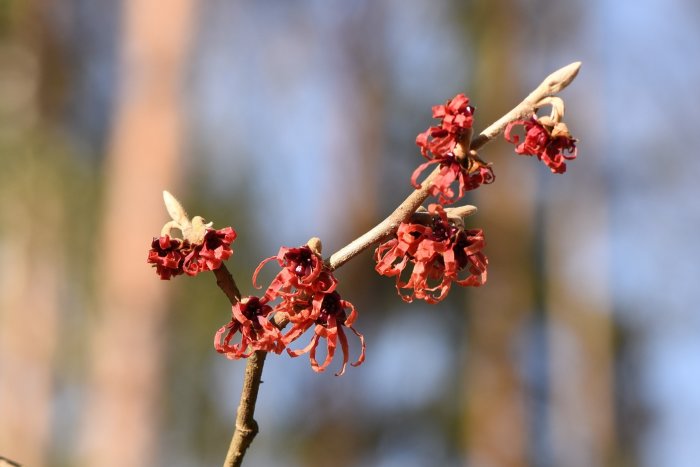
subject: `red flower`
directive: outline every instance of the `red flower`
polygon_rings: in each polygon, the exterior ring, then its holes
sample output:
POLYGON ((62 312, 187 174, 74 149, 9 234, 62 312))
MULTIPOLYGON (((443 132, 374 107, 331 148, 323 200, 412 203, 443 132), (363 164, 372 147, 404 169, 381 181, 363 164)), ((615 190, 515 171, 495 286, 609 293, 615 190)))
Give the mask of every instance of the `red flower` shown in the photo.
POLYGON ((485 244, 483 230, 466 230, 448 218, 441 205, 431 204, 428 211, 434 216, 430 226, 403 222, 397 231, 396 237, 379 245, 375 252, 376 269, 382 276, 396 276, 396 287, 399 294, 405 301, 410 302, 415 298, 422 299, 429 303, 436 303, 445 298, 453 283, 464 286, 480 286, 486 282, 488 261, 482 250, 485 244), (401 277, 409 263, 413 266, 408 279, 404 282, 401 277), (401 290, 411 290, 410 294, 406 295, 401 290))
POLYGON ((148 253, 147 262, 154 265, 157 273, 162 280, 168 280, 172 277, 183 273, 182 265, 182 261, 184 257, 180 250, 183 246, 183 241, 176 239, 172 239, 167 235, 157 238, 153 237, 152 246, 148 253))
POLYGON ((232 319, 228 324, 220 328, 215 335, 214 344, 216 351, 225 355, 230 359, 247 358, 252 352, 260 350, 268 352, 272 351, 279 354, 284 348, 281 332, 268 318, 272 310, 265 300, 252 296, 243 299, 236 304, 232 306, 232 319), (231 344, 231 340, 239 332, 241 336, 239 343, 231 344))
POLYGON ((344 373, 349 359, 349 349, 347 337, 343 328, 348 328, 360 339, 361 351, 357 360, 351 366, 359 366, 365 359, 365 345, 364 336, 354 329, 353 324, 357 316, 356 309, 349 301, 343 300, 337 292, 332 292, 324 295, 318 317, 314 320, 306 320, 295 323, 283 339, 286 345, 292 342, 314 325, 314 334, 309 344, 304 348, 297 350, 287 349, 288 354, 293 358, 308 352, 312 368, 315 372, 323 372, 332 361, 339 341, 343 355, 342 368, 334 375, 339 376, 344 373), (324 362, 319 364, 316 358, 316 351, 321 338, 327 339, 327 353, 324 362))
POLYGON ((236 232, 231 227, 227 227, 219 230, 207 229, 201 244, 194 245, 192 249, 185 258, 183 266, 184 272, 192 276, 196 275, 201 272, 216 270, 221 266, 222 262, 226 260, 231 256, 233 252, 230 246, 237 236, 236 232))
POLYGON ((416 143, 421 149, 421 153, 428 159, 428 152, 439 157, 453 151, 457 143, 460 142, 467 132, 472 126, 474 108, 469 105, 469 98, 462 94, 458 94, 453 99, 449 100, 446 104, 433 107, 433 118, 441 119, 440 125, 431 127, 427 130, 417 136, 416 143))
POLYGON ((418 190, 421 186, 416 180, 430 164, 439 164, 440 170, 437 176, 432 180, 429 191, 432 196, 437 196, 440 204, 451 204, 463 197, 465 192, 478 188, 481 184, 491 184, 495 179, 491 166, 476 158, 466 157, 461 161, 457 159, 453 153, 449 153, 443 156, 435 156, 430 160, 420 165, 412 174, 411 183, 418 190), (459 191, 456 197, 451 185, 457 179, 459 183, 459 191))
POLYGON ((232 254, 231 244, 237 236, 236 232, 230 226, 219 230, 207 229, 201 243, 191 243, 186 240, 172 239, 167 235, 153 239, 152 246, 148 254, 147 262, 155 265, 157 274, 163 279, 169 279, 174 276, 184 273, 194 276, 201 272, 218 269, 224 260, 228 259, 232 254))
POLYGON ((271 261, 276 259, 282 270, 274 279, 266 291, 265 295, 270 301, 282 294, 290 293, 294 289, 315 291, 327 293, 332 292, 337 285, 337 281, 327 270, 324 275, 324 266, 321 257, 313 251, 307 244, 298 248, 281 247, 277 256, 270 257, 260 262, 253 275, 253 284, 257 287, 257 276, 264 265, 271 261))
POLYGON ((564 173, 566 169, 565 161, 575 159, 577 155, 576 140, 571 137, 565 124, 558 122, 551 126, 542 124, 534 115, 530 120, 517 120, 509 123, 505 129, 504 136, 506 140, 516 145, 515 151, 517 154, 535 156, 551 169, 553 173, 564 173), (511 135, 513 128, 521 124, 525 131, 525 139, 521 144, 519 135, 511 135))
POLYGON ((468 105, 470 100, 463 94, 459 94, 444 105, 433 106, 433 117, 441 120, 440 125, 431 127, 416 137, 416 144, 421 148, 421 154, 429 161, 420 165, 413 173, 411 180, 412 185, 418 189, 420 185, 417 180, 421 173, 432 164, 439 164, 439 173, 431 183, 429 188, 431 196, 439 196, 440 204, 447 204, 452 203, 463 196, 465 192, 476 188, 483 184, 493 183, 494 176, 490 166, 479 159, 466 154, 469 137, 472 128, 474 108, 468 105), (457 197, 451 187, 456 180, 459 184, 459 191, 457 197))
POLYGON ((337 280, 333 275, 324 265, 321 257, 307 245, 297 248, 281 247, 277 256, 268 258, 262 261, 255 271, 253 277, 253 283, 257 288, 257 276, 264 265, 276 258, 282 269, 268 287, 264 295, 265 299, 271 301, 277 298, 282 298, 282 302, 276 306, 276 310, 286 313, 292 323, 312 321, 318 318, 323 300, 326 295, 334 291, 337 286, 337 280))

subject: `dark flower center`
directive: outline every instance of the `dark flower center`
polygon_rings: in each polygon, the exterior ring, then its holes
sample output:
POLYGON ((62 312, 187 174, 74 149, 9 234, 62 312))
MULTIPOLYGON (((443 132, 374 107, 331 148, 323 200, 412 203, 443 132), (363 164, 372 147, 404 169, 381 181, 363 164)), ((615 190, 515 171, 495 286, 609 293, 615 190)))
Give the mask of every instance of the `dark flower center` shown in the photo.
POLYGON ((219 247, 222 243, 220 238, 216 235, 209 235, 211 236, 207 236, 206 241, 205 239, 206 248, 210 250, 214 250, 219 247))
POLYGON ((313 266, 313 254, 308 246, 296 249, 291 249, 285 256, 286 260, 293 265, 295 265, 293 270, 297 276, 301 277, 309 275, 311 273, 313 266))
POLYGON ((463 231, 458 233, 457 240, 454 247, 455 257, 459 270, 464 269, 469 263, 469 258, 465 251, 470 245, 467 235, 463 231))
POLYGON ((242 313, 247 319, 255 321, 254 318, 264 313, 263 312, 263 305, 257 297, 250 297, 246 303, 242 304, 241 311, 242 313))
POLYGON ((324 326, 328 326, 328 321, 331 316, 335 317, 338 324, 344 324, 346 317, 345 312, 341 304, 341 298, 338 292, 333 292, 329 294, 326 294, 323 300, 319 317, 315 322, 324 326))
POLYGON ((447 222, 440 220, 434 222, 432 229, 432 233, 431 238, 436 241, 441 242, 454 237, 458 230, 455 226, 447 222))

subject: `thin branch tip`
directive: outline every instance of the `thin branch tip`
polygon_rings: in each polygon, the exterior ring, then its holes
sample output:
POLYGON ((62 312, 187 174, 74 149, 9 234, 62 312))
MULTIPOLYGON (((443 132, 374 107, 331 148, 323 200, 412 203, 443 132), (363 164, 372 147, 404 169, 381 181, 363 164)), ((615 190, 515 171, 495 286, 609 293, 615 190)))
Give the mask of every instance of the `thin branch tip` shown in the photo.
POLYGON ((568 86, 577 76, 582 64, 582 61, 576 61, 557 70, 552 73, 543 81, 542 86, 547 88, 546 94, 550 96, 559 92, 568 86))

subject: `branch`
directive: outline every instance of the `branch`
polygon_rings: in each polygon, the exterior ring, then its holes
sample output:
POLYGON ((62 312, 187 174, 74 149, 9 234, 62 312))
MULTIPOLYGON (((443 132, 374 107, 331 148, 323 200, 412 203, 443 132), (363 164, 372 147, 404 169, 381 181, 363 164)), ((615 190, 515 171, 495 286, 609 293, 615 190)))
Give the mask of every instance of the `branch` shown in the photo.
POLYGON ((266 356, 266 352, 262 351, 255 351, 247 360, 241 397, 237 413, 234 433, 224 462, 224 467, 237 467, 241 466, 245 453, 258 432, 258 426, 253 417, 266 356))
POLYGON ((500 134, 510 121, 525 119, 532 115, 541 105, 540 101, 557 93, 564 89, 574 80, 578 73, 581 66, 581 62, 574 62, 554 72, 544 79, 542 83, 534 90, 519 104, 509 112, 481 132, 479 136, 472 141, 470 148, 475 151, 480 148, 500 134))
MULTIPOLYGON (((398 228, 401 223, 405 222, 428 197, 430 185, 433 179, 440 170, 438 166, 422 183, 421 188, 413 191, 385 220, 332 255, 327 261, 328 266, 331 271, 337 269, 355 256, 387 236, 392 235, 398 228)), ((479 136, 473 139, 470 146, 471 150, 475 151, 494 139, 512 121, 526 118, 535 113, 542 99, 549 97, 559 92, 571 83, 578 73, 582 62, 575 62, 552 73, 516 107, 481 132, 479 136)))
MULTIPOLYGON (((253 417, 261 379, 266 353, 262 351, 256 351, 247 361, 241 398, 237 413, 235 429, 223 467, 240 467, 246 451, 258 432, 258 427, 253 417)), ((421 188, 415 190, 385 219, 376 226, 330 256, 326 263, 331 271, 337 269, 358 254, 380 240, 394 233, 400 224, 410 218, 428 197, 431 183, 439 171, 438 167, 421 183, 421 188)), ((476 151, 501 133, 509 122, 526 118, 533 114, 541 104, 541 100, 559 92, 572 82, 576 76, 580 67, 580 62, 575 62, 552 73, 518 105, 483 131, 470 143, 470 149, 476 151)), ((242 297, 229 271, 222 265, 220 269, 214 271, 217 278, 217 284, 227 296, 233 306, 242 297)), ((472 205, 453 209, 453 216, 464 217, 477 211, 472 205)), ((276 317, 272 321, 281 329, 287 324, 286 317, 276 317)))
POLYGON ((231 305, 235 305, 241 298, 241 294, 233 277, 224 264, 222 263, 220 267, 213 271, 217 280, 217 285, 229 299, 231 305))
MULTIPOLYGON (((236 467, 240 466, 246 451, 258 432, 258 426, 253 417, 263 370, 266 353, 259 350, 247 359, 241 396, 237 413, 234 431, 224 464, 225 467, 236 467)), ((217 285, 229 299, 230 303, 234 305, 240 301, 241 295, 236 283, 223 262, 219 269, 213 270, 217 280, 217 285)))

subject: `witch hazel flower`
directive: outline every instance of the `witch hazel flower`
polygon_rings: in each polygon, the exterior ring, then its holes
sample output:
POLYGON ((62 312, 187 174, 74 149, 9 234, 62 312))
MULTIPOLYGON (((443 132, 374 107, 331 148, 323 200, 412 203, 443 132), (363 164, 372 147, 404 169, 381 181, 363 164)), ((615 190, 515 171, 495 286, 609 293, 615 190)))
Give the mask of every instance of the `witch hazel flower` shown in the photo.
POLYGON ((172 277, 183 273, 182 267, 184 256, 181 251, 183 244, 182 240, 170 238, 168 234, 153 239, 151 247, 148 253, 147 262, 154 265, 156 269, 156 273, 164 280, 168 280, 172 277))
POLYGON ((472 129, 474 108, 469 105, 469 98, 463 94, 459 94, 443 105, 433 106, 432 111, 433 118, 440 119, 440 125, 430 127, 424 132, 419 134, 416 139, 416 143, 421 149, 421 153, 427 158, 429 154, 440 155, 452 152, 457 144, 465 141, 470 134, 472 129))
POLYGON ((313 335, 308 345, 301 349, 295 350, 287 349, 287 353, 292 357, 297 357, 308 352, 312 369, 317 372, 323 372, 329 366, 333 359, 339 342, 343 356, 342 365, 339 371, 334 375, 341 376, 345 372, 349 358, 349 346, 347 336, 344 328, 351 330, 360 340, 360 354, 358 358, 351 366, 358 366, 364 362, 366 349, 364 336, 355 329, 353 325, 357 317, 357 312, 354 306, 348 301, 342 299, 339 293, 335 291, 324 295, 317 318, 294 322, 290 330, 284 336, 284 341, 287 345, 296 340, 313 326, 313 335), (322 339, 326 339, 326 355, 324 360, 320 365, 317 359, 317 349, 322 339))
POLYGON ((482 251, 485 245, 484 235, 482 229, 465 229, 461 216, 449 216, 441 205, 431 204, 428 209, 429 219, 423 223, 413 222, 405 222, 400 225, 394 237, 379 245, 375 251, 376 270, 379 274, 396 278, 396 288, 399 295, 405 302, 411 302, 415 299, 421 299, 429 303, 437 303, 446 297, 453 283, 463 286, 479 286, 486 283, 488 260, 482 251))
POLYGON ((277 255, 263 260, 256 269, 253 275, 253 283, 257 288, 257 276, 265 265, 269 262, 276 260, 282 269, 273 280, 265 292, 265 296, 270 300, 282 295, 297 294, 302 291, 329 293, 335 289, 337 281, 325 267, 320 255, 321 240, 314 236, 307 244, 297 248, 289 247, 281 247, 277 255))
POLYGON ((252 296, 242 299, 232 307, 232 318, 230 322, 218 330, 214 338, 214 344, 216 351, 223 354, 230 359, 246 358, 255 351, 262 351, 280 353, 285 347, 280 330, 269 319, 274 309, 267 304, 267 300, 252 296), (236 335, 240 335, 238 342, 231 343, 236 335))
POLYGON ((365 350, 364 337, 354 329, 353 324, 357 316, 357 312, 351 303, 341 299, 336 289, 338 281, 324 263, 321 257, 321 241, 317 238, 312 238, 307 244, 297 248, 281 247, 277 255, 263 260, 253 274, 253 283, 257 288, 257 278, 263 266, 276 259, 281 269, 266 290, 263 300, 269 301, 280 300, 273 310, 289 321, 291 327, 282 339, 286 347, 310 329, 314 328, 314 335, 309 345, 303 349, 294 351, 287 349, 290 356, 295 357, 305 353, 309 353, 312 369, 317 372, 323 372, 333 359, 339 341, 343 355, 342 369, 335 375, 339 376, 344 373, 349 359, 349 350, 347 337, 343 328, 348 328, 359 337, 361 344, 361 354, 353 366, 360 365, 364 360, 365 350), (323 363, 319 364, 316 358, 316 350, 321 339, 327 339, 327 352, 323 363))
POLYGON ((422 154, 428 161, 420 165, 412 174, 411 183, 417 189, 422 186, 418 182, 419 177, 430 165, 437 164, 440 172, 430 181, 429 191, 432 196, 436 196, 441 204, 450 204, 463 197, 465 192, 477 188, 481 185, 491 183, 495 179, 491 166, 478 158, 475 151, 468 150, 471 138, 474 108, 469 105, 469 99, 463 94, 459 94, 445 104, 433 107, 433 117, 441 120, 440 125, 431 127, 417 136, 416 143, 420 149, 422 154), (451 186, 457 180, 459 189, 457 196, 451 186))
POLYGON ((195 216, 190 220, 181 204, 168 192, 164 190, 163 195, 165 204, 172 220, 166 223, 162 229, 159 237, 154 237, 148 255, 147 262, 156 268, 156 272, 162 280, 168 280, 173 277, 184 273, 193 276, 205 271, 212 271, 220 268, 223 261, 227 260, 232 254, 231 244, 237 237, 235 230, 229 227, 217 230, 211 228, 213 223, 206 223, 201 216, 195 216), (172 233, 174 228, 181 231, 183 239, 173 237, 172 233))
POLYGON ((526 120, 517 120, 509 123, 504 132, 504 136, 507 141, 516 145, 515 152, 520 155, 535 156, 545 164, 554 173, 563 174, 566 170, 566 161, 575 159, 577 155, 576 140, 571 135, 565 123, 561 121, 564 111, 564 102, 557 96, 541 100, 540 105, 548 104, 552 105, 552 115, 538 118, 536 114, 526 120), (512 134, 513 129, 521 125, 525 133, 524 139, 521 140, 520 136, 512 134))

